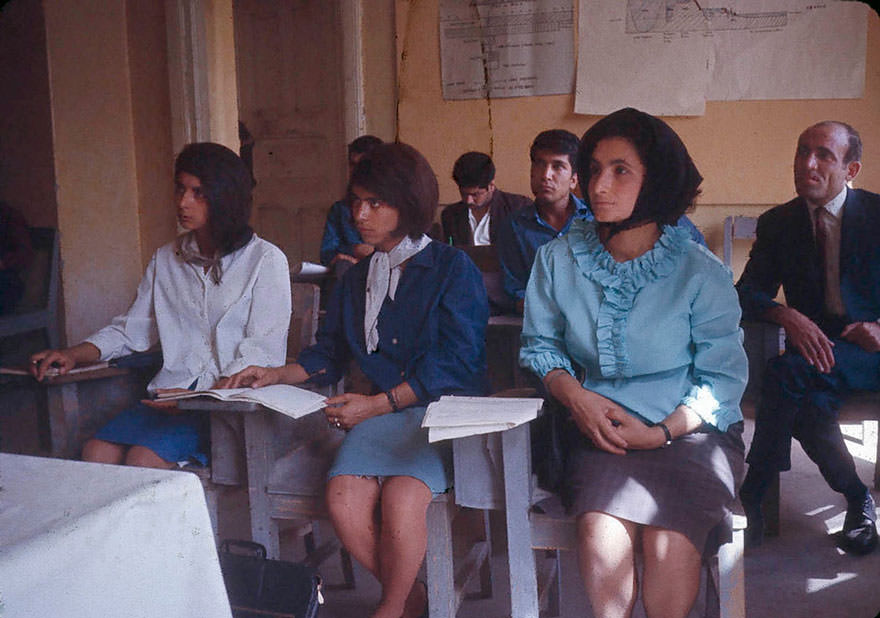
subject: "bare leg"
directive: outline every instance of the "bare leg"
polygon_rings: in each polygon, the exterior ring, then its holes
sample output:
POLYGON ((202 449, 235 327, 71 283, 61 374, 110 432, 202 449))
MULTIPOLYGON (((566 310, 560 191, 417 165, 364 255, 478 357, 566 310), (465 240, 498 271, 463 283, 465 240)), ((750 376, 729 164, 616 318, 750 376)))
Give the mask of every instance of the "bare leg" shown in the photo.
POLYGON ((643 537, 644 567, 643 598, 647 616, 651 618, 681 618, 686 616, 695 602, 699 587, 701 562, 700 554, 691 542, 681 533, 659 528, 645 526, 642 531, 643 537))
POLYGON ((426 510, 433 497, 431 491, 421 480, 406 475, 388 478, 382 486, 381 506, 382 518, 380 541, 378 549, 382 589, 382 600, 372 618, 415 618, 423 611, 426 600, 424 586, 414 586, 417 574, 425 557, 427 537, 426 510), (414 599, 406 603, 411 594, 414 599))
POLYGON ((169 462, 163 459, 152 450, 146 447, 136 445, 130 447, 125 458, 125 464, 131 466, 164 469, 170 469, 176 467, 176 462, 169 462))
POLYGON ((379 526, 377 516, 377 507, 381 488, 376 480, 349 475, 339 475, 331 478, 328 482, 326 490, 326 501, 331 520, 337 535, 350 554, 380 581, 378 553, 379 535, 379 526))
POLYGON ((82 458, 85 461, 90 462, 112 464, 122 464, 124 460, 127 447, 122 445, 94 438, 87 440, 83 447, 82 458))
POLYGON ((581 574, 594 616, 598 618, 624 618, 631 615, 636 595, 636 575, 634 559, 634 544, 637 532, 637 524, 600 512, 587 512, 578 517, 578 555, 581 574))

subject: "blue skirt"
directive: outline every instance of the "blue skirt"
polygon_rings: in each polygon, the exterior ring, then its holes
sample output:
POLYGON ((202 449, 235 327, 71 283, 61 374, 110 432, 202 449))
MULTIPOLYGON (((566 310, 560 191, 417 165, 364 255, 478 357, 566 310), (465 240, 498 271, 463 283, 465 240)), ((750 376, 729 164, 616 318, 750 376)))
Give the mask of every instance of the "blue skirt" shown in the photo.
POLYGON ((386 477, 397 476, 409 476, 423 481, 435 495, 446 492, 452 486, 452 455, 450 442, 428 444, 428 430, 420 427, 427 407, 419 406, 370 418, 353 427, 347 434, 327 476, 345 475, 386 477))
POLYGON ((105 425, 96 433, 95 437, 105 441, 119 444, 144 446, 150 449, 167 462, 179 462, 194 461, 206 466, 208 462, 208 442, 209 432, 208 415, 197 411, 178 414, 168 414, 145 405, 138 402, 134 407, 124 410, 105 425))

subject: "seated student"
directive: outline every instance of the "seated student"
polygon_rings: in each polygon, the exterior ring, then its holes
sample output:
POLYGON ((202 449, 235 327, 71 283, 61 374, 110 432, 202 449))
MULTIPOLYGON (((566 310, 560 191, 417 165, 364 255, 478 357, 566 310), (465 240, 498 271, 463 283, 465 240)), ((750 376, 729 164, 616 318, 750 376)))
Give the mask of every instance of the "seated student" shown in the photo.
MULTIPOLYGON (((578 184, 577 170, 579 141, 576 135, 561 129, 543 131, 535 139, 530 148, 530 180, 535 199, 533 204, 521 209, 509 217, 499 229, 497 247, 504 277, 504 289, 520 314, 523 310, 523 300, 532 265, 538 248, 555 238, 560 237, 566 233, 574 220, 593 221, 593 214, 588 206, 573 194, 578 184)), ((682 216, 675 225, 686 228, 693 240, 705 246, 705 240, 700 232, 686 216, 682 216)))
POLYGON ((570 447, 564 466, 562 496, 570 515, 577 518, 578 556, 582 579, 595 616, 631 616, 636 597, 641 596, 647 616, 687 616, 699 589, 701 556, 715 554, 720 539, 709 533, 727 519, 744 466, 740 401, 747 377, 747 360, 741 343, 740 310, 730 273, 712 253, 691 240, 688 232, 675 224, 697 196, 702 178, 680 139, 665 122, 629 107, 599 120, 583 135, 578 168, 595 221, 575 221, 567 235, 541 246, 527 287, 520 362, 541 378, 548 393, 564 407, 562 432, 570 447), (635 552, 641 552, 643 571, 636 573, 635 552))
POLYGON ((339 282, 317 336, 317 343, 302 352, 294 365, 247 368, 232 379, 234 386, 311 382, 332 385, 352 364, 370 383, 366 394, 347 393, 327 400, 326 416, 331 424, 347 432, 329 474, 326 492, 328 509, 338 537, 355 558, 381 582, 382 590, 380 603, 369 615, 373 618, 415 618, 426 614, 426 585, 415 580, 427 550, 426 510, 434 495, 445 492, 452 485, 450 443, 428 443, 427 430, 420 426, 428 404, 445 394, 484 395, 486 370, 485 331, 488 318, 487 300, 479 272, 463 252, 424 235, 434 218, 438 197, 437 179, 424 157, 405 143, 376 146, 354 169, 349 186, 354 219, 364 239, 376 248, 372 256, 353 266, 339 282))
MULTIPOLYGON (((320 248, 320 260, 323 265, 333 268, 338 278, 350 266, 372 253, 374 247, 363 242, 360 234, 356 228, 352 219, 350 204, 343 198, 333 204, 328 213, 320 248)), ((365 135, 357 138, 348 145, 348 164, 350 173, 361 158, 382 142, 380 138, 370 135, 365 135)))
POLYGON ((518 209, 529 204, 531 200, 525 196, 505 192, 497 188, 494 181, 496 171, 493 161, 488 155, 478 152, 467 152, 459 157, 454 164, 452 175, 458 187, 462 200, 445 207, 441 213, 443 240, 455 246, 480 246, 496 244, 498 229, 502 220, 518 209))
MULTIPOLYGON (((151 395, 168 388, 227 388, 230 376, 252 364, 283 365, 291 308, 288 262, 279 248, 257 237, 249 226, 253 182, 251 174, 237 154, 220 144, 197 143, 186 146, 175 160, 176 214, 180 226, 187 232, 155 252, 138 287, 136 298, 128 311, 78 345, 66 349, 42 351, 31 356, 33 376, 41 380, 53 364, 64 374, 76 365, 147 350, 158 342, 162 346, 163 366, 147 387, 151 395)), ((195 412, 183 413, 171 403, 140 402, 116 416, 85 444, 82 457, 88 461, 165 468, 190 460, 207 463, 205 414, 195 412)))

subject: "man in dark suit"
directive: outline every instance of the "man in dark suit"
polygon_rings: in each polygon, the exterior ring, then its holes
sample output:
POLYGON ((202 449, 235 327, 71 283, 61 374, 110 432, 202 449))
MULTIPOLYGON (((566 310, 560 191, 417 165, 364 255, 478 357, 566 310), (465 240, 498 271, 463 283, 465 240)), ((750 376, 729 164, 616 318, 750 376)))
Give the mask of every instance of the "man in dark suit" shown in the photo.
POLYGON ((461 201, 445 207, 441 214, 443 241, 456 246, 469 246, 494 245, 497 238, 497 231, 502 220, 514 211, 532 201, 526 196, 504 192, 497 188, 494 182, 496 168, 488 155, 478 152, 467 152, 458 158, 454 165, 452 174, 461 195, 461 201))
POLYGON ((740 493, 748 520, 747 540, 753 545, 761 542, 763 530, 760 501, 776 471, 789 470, 791 438, 797 438, 810 458, 816 463, 829 486, 847 499, 847 510, 840 543, 847 552, 867 554, 877 546, 875 505, 869 490, 859 478, 836 419, 841 398, 854 389, 880 391, 880 195, 846 187, 861 171, 861 138, 853 128, 842 122, 823 122, 806 129, 799 137, 794 163, 794 180, 798 197, 763 214, 758 220, 757 237, 743 275, 737 285, 745 319, 762 319, 782 325, 787 335, 786 353, 769 362, 756 417, 755 433, 747 460, 750 467, 740 493), (773 301, 781 284, 788 306, 773 301))

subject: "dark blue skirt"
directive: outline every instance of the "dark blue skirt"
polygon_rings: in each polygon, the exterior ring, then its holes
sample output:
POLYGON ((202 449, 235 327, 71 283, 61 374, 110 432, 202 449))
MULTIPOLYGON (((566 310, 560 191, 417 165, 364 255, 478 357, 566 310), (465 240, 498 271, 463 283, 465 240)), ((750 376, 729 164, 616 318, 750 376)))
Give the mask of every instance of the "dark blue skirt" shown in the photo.
POLYGON ((209 423, 207 414, 196 411, 173 414, 169 414, 139 403, 121 412, 97 432, 96 438, 109 442, 126 445, 146 446, 167 462, 180 462, 195 461, 205 466, 208 462, 209 423))

